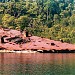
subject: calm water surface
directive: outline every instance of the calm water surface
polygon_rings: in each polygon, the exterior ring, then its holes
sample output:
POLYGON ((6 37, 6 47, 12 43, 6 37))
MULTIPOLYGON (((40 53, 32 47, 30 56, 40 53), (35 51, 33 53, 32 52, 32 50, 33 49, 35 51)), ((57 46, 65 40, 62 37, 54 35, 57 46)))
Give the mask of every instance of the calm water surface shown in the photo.
POLYGON ((27 54, 13 53, 0 53, 0 75, 75 75, 75 54, 39 54, 41 53, 33 54, 27 54))

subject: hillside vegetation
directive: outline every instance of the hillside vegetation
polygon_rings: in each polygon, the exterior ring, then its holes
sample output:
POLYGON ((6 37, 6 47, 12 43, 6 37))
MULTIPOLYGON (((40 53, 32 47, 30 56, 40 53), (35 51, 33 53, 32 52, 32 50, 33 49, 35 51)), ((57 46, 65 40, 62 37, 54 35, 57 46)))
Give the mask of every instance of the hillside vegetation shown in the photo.
POLYGON ((1 0, 0 5, 0 26, 7 28, 17 29, 24 30, 28 30, 31 34, 39 36, 48 38, 56 40, 62 39, 64 42, 75 43, 75 12, 74 8, 75 9, 73 0, 67 0, 69 1, 63 0, 65 1, 57 0, 1 0))

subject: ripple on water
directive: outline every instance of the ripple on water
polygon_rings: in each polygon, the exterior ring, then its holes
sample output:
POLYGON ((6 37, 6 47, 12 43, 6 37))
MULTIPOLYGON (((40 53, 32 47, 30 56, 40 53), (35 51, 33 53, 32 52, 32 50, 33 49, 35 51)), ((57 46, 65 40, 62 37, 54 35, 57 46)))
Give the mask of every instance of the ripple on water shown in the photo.
POLYGON ((0 75, 75 75, 75 55, 73 54, 27 54, 29 55, 25 54, 21 55, 23 54, 19 55, 21 54, 14 55, 16 54, 5 54, 3 58, 3 56, 1 57, 0 58, 0 75))

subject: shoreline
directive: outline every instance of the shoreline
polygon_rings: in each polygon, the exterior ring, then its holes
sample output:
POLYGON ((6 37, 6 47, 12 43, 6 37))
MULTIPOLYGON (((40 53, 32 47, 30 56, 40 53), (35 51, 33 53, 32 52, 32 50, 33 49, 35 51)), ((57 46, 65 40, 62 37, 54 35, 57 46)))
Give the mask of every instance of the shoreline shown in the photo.
POLYGON ((0 53, 75 53, 75 50, 39 50, 33 51, 35 50, 0 50, 0 53))
POLYGON ((13 50, 0 50, 0 53, 36 53, 37 51, 25 50, 19 51, 21 50, 15 50, 17 51, 13 50))

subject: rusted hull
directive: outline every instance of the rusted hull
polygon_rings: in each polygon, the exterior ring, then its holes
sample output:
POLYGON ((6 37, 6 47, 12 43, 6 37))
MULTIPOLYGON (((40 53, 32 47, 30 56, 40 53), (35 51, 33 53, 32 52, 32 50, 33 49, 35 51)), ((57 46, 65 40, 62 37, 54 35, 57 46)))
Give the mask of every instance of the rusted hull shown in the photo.
POLYGON ((23 50, 29 50, 36 51, 42 53, 75 53, 75 44, 71 44, 59 41, 52 40, 44 38, 43 38, 36 36, 29 36, 25 37, 20 31, 14 30, 8 30, 0 29, 0 45, 0 50, 11 50, 15 51, 13 50, 18 51, 16 50, 23 51, 21 50, 25 51, 23 50), (1 42, 2 41, 3 39, 3 42, 1 42), (1 39, 2 36, 2 40, 1 39))

